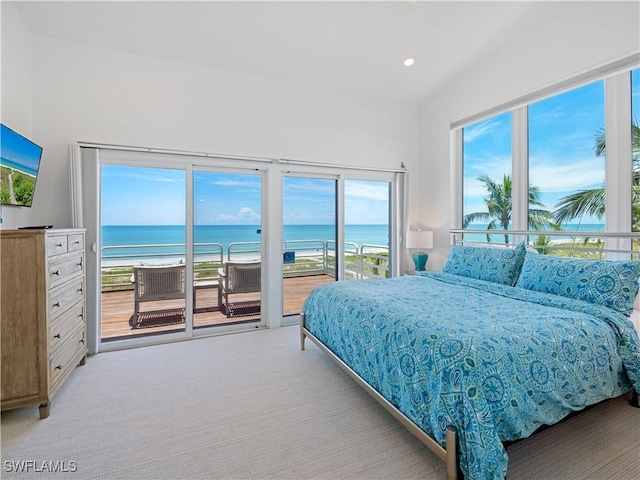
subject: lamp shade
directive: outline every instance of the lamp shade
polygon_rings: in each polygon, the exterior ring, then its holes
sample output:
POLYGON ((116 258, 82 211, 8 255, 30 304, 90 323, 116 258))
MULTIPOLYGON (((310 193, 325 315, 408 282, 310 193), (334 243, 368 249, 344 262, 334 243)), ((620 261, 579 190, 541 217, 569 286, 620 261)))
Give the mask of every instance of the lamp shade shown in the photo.
POLYGON ((406 240, 405 245, 407 249, 429 249, 433 248, 433 231, 426 231, 418 230, 416 231, 406 231, 406 240))

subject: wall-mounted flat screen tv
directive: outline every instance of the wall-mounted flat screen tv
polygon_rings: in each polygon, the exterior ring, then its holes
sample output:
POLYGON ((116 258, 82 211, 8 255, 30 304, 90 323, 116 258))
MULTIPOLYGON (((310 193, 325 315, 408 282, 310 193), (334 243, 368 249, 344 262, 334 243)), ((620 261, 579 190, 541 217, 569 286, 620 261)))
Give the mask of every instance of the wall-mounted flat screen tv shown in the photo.
POLYGON ((31 207, 35 189, 42 152, 42 148, 16 132, 2 124, 0 135, 0 182, 0 204, 31 207))

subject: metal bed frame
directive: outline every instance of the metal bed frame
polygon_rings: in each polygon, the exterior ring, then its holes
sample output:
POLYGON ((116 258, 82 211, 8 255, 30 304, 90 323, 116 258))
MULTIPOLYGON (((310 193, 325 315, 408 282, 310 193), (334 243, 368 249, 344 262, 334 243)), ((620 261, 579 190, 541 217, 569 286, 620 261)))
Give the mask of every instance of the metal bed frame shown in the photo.
MULTIPOLYGON (((305 327, 305 316, 302 312, 300 319, 300 344, 301 350, 305 350, 305 339, 309 338, 316 346, 330 358, 362 388, 399 421, 411 433, 429 449, 445 462, 445 469, 447 480, 455 480, 464 478, 459 462, 459 446, 457 429, 453 426, 447 426, 446 435, 446 449, 413 422, 363 379, 349 366, 326 346, 305 327)), ((611 253, 615 256, 626 256, 640 261, 640 233, 586 232, 546 232, 487 230, 457 230, 451 229, 451 244, 463 244, 467 243, 480 244, 489 242, 465 241, 464 234, 513 235, 518 242, 526 239, 530 236, 542 235, 571 237, 575 240, 571 245, 572 251, 599 252, 604 256, 611 253), (605 248, 596 248, 590 247, 583 242, 583 238, 594 239, 607 239, 624 241, 605 248), (639 242, 634 251, 633 241, 639 242)), ((638 392, 632 388, 631 406, 640 408, 638 392)), ((561 249, 568 247, 560 245, 545 248, 561 249)), ((574 416, 584 411, 590 407, 569 415, 574 416)), ((517 242, 509 242, 510 246, 517 242)))

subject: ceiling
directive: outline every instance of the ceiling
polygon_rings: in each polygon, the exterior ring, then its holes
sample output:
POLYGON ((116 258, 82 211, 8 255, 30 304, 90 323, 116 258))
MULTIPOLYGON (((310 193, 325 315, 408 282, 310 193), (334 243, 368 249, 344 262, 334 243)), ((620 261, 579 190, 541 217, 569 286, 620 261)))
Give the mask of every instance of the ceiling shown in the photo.
POLYGON ((294 2, 247 1, 153 2, 56 2, 16 2, 17 7, 33 35, 60 39, 276 79, 394 102, 413 103, 423 101, 444 85, 489 55, 529 24, 555 7, 555 2, 414 1, 294 2), (411 55, 416 61, 412 67, 404 67, 403 60, 411 55))

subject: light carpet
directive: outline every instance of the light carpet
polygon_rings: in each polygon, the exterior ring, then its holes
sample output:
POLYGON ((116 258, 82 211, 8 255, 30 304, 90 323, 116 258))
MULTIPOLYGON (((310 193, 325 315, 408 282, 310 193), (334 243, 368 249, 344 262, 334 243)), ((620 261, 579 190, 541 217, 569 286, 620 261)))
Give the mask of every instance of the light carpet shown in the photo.
MULTIPOLYGON (((148 479, 445 479, 444 465, 308 340, 306 351, 299 350, 298 327, 285 327, 100 354, 88 358, 86 365, 77 368, 53 400, 49 419, 39 420, 37 406, 2 412, 1 478, 148 479), (15 472, 19 461, 31 461, 29 472, 15 472), (69 472, 38 471, 55 464, 69 472)), ((640 409, 631 408, 624 399, 614 399, 509 448, 509 479, 640 479, 640 409)))

